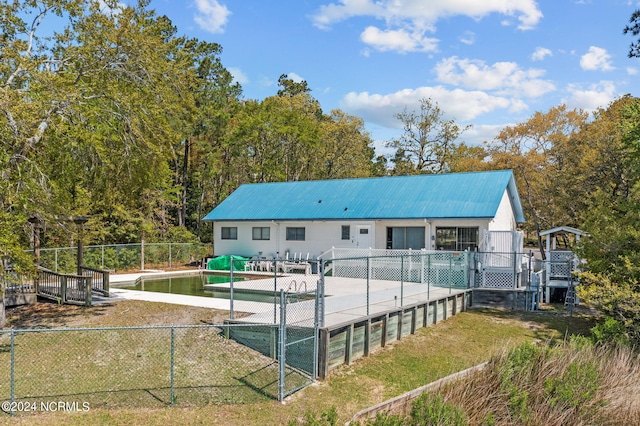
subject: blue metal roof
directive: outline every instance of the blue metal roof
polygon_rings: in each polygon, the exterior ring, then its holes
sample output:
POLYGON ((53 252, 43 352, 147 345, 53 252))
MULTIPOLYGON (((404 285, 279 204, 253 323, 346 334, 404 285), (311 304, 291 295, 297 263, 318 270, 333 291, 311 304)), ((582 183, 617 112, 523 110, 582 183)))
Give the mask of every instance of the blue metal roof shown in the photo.
POLYGON ((512 170, 497 171, 370 178, 249 184, 242 185, 207 215, 203 220, 208 221, 315 220, 375 219, 494 218, 504 192, 508 189, 517 222, 525 221, 512 170))

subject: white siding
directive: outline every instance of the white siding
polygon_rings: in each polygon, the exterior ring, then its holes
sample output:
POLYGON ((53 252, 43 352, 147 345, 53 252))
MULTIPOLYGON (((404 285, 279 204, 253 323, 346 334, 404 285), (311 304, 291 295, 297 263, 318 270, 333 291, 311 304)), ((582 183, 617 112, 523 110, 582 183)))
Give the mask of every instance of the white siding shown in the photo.
POLYGON ((279 257, 284 258, 287 251, 291 257, 296 254, 306 257, 308 252, 310 258, 316 258, 331 247, 352 248, 356 247, 356 225, 371 226, 371 239, 375 242, 375 223, 371 221, 343 221, 273 222, 215 222, 214 227, 214 254, 218 256, 231 254, 249 256, 279 257), (292 241, 286 240, 286 227, 305 228, 305 241, 292 241), (266 227, 270 227, 270 240, 252 240, 252 227, 266 227), (238 227, 237 240, 221 240, 221 227, 238 227), (350 225, 350 240, 342 240, 342 225, 350 225))
MULTIPOLYGON (((278 257, 284 258, 287 250, 291 258, 295 253, 315 259, 321 254, 333 247, 340 248, 357 248, 357 232, 358 226, 370 226, 370 236, 373 243, 371 248, 380 249, 386 249, 387 227, 425 227, 425 241, 423 247, 410 247, 416 250, 424 248, 429 249, 435 249, 435 231, 437 227, 478 227, 480 240, 486 230, 513 230, 515 226, 512 215, 502 211, 502 220, 476 219, 398 220, 354 221, 338 221, 236 222, 214 222, 214 255, 242 255, 250 257, 260 255, 267 258, 278 257), (286 227, 305 227, 305 241, 286 241, 286 227), (252 240, 252 227, 270 227, 270 240, 252 240), (221 227, 237 227, 237 240, 221 240, 221 227), (342 225, 350 226, 350 240, 342 240, 342 225), (514 226, 510 226, 510 217, 514 226)), ((508 198, 503 198, 499 212, 505 202, 510 206, 508 198)))
POLYGON ((516 223, 512 205, 507 191, 505 190, 501 201, 499 205, 494 219, 489 222, 489 230, 516 230, 516 223))

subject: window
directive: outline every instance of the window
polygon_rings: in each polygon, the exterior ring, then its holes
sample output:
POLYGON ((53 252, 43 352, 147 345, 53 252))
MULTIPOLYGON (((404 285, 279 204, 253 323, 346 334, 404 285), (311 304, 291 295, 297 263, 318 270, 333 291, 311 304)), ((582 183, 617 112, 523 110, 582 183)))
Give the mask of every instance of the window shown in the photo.
POLYGON ((305 228, 303 227, 287 227, 286 230, 286 240, 295 241, 304 241, 305 239, 305 228))
POLYGON ((350 240, 350 226, 348 225, 343 225, 341 229, 341 235, 342 235, 341 239, 344 240, 350 240))
POLYGON ((479 227, 436 227, 436 248, 442 250, 463 251, 468 249, 473 250, 478 247, 479 227))
POLYGON ((237 227, 222 227, 221 230, 221 237, 222 239, 231 240, 237 240, 237 227))
POLYGON ((421 249, 425 247, 425 227, 389 227, 387 230, 387 249, 421 249))
POLYGON ((253 227, 252 230, 252 239, 255 240, 270 240, 270 228, 268 227, 253 227))

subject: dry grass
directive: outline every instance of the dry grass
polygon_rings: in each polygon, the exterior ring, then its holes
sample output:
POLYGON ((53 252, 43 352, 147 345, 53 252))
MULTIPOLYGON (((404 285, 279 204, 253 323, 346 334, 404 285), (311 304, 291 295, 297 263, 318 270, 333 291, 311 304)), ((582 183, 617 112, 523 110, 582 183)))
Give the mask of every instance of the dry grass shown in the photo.
POLYGON ((492 359, 487 368, 474 374, 460 383, 448 386, 440 391, 447 403, 463 408, 471 425, 539 425, 552 426, 575 425, 640 425, 640 400, 637 396, 640 389, 640 356, 627 348, 615 347, 598 347, 566 343, 558 346, 540 346, 524 345, 510 351, 505 351, 492 359))

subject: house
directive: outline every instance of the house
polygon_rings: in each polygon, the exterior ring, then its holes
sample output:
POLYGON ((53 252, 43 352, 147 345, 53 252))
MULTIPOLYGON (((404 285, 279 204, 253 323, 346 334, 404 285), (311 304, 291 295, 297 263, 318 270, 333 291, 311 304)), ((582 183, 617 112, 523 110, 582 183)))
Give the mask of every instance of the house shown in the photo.
POLYGON ((389 177, 248 184, 241 186, 207 215, 202 220, 214 222, 213 238, 215 255, 227 255, 231 254, 281 258, 298 253, 315 258, 332 247, 345 248, 455 250, 482 249, 484 231, 514 231, 518 223, 525 221, 513 173, 509 170, 496 171, 389 177))

